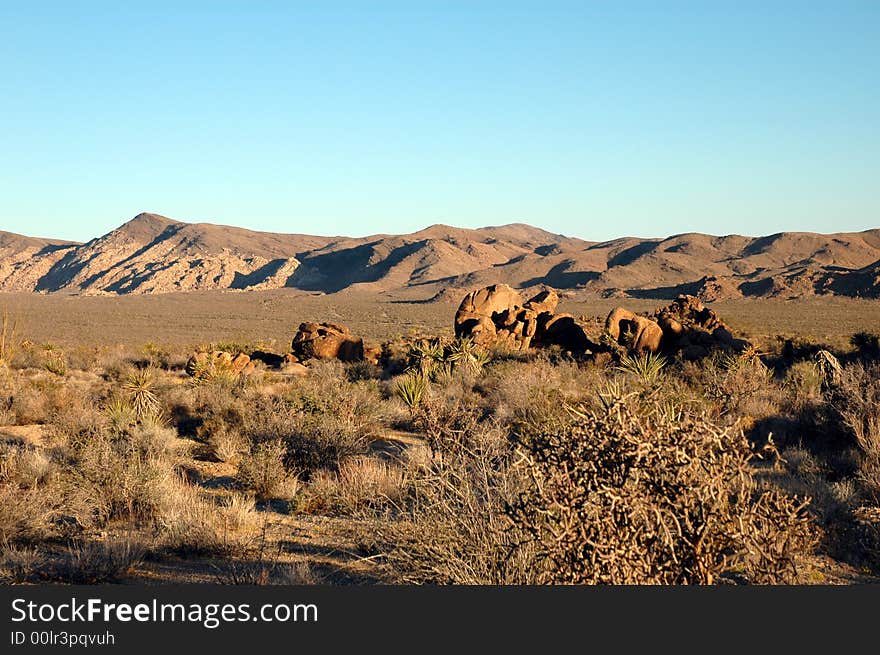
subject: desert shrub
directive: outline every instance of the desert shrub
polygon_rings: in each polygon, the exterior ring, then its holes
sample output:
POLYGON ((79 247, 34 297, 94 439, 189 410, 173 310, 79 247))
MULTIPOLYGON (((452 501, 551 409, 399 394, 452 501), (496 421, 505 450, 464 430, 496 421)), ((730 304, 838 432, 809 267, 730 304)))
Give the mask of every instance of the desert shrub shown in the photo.
MULTIPOLYGON (((231 362, 209 358, 205 361, 195 362, 189 382, 193 386, 201 386, 206 385, 211 387, 230 388, 247 385, 247 379, 235 370, 231 362)), ((240 350, 233 350, 228 352, 240 353, 240 350)))
POLYGON ((812 361, 801 361, 793 364, 786 372, 783 384, 785 405, 788 412, 796 415, 822 400, 822 388, 824 377, 818 365, 812 361))
POLYGON ((157 345, 151 342, 147 342, 143 347, 141 351, 150 367, 162 368, 167 370, 171 367, 174 357, 168 350, 157 345))
POLYGON ((92 435, 73 446, 71 459, 66 469, 67 494, 77 498, 79 506, 91 507, 92 519, 101 524, 116 518, 154 520, 162 513, 163 508, 179 482, 163 457, 174 435, 171 429, 152 430, 137 429, 114 437, 107 434, 92 435))
POLYGON ((473 339, 465 337, 458 337, 451 342, 447 347, 444 354, 444 362, 450 363, 453 368, 463 367, 472 371, 477 372, 490 361, 491 357, 490 351, 475 343, 473 339))
POLYGON ((470 438, 471 446, 445 452, 442 457, 430 457, 409 467, 407 489, 390 513, 385 507, 376 508, 373 517, 358 527, 356 535, 363 547, 377 556, 382 568, 392 581, 400 583, 461 584, 528 584, 536 582, 540 564, 533 556, 531 544, 522 544, 524 536, 504 515, 504 508, 515 500, 524 483, 520 473, 510 465, 511 452, 497 434, 477 432, 470 438))
POLYGON ((137 425, 138 417, 138 413, 135 407, 127 398, 115 397, 109 400, 104 407, 104 413, 109 423, 108 427, 113 432, 119 434, 124 433, 132 429, 137 425))
POLYGON ((400 465, 373 457, 355 457, 341 463, 337 472, 321 471, 314 476, 309 486, 309 493, 312 497, 311 506, 319 506, 346 513, 353 513, 365 508, 399 504, 406 485, 406 472, 400 465))
POLYGON ((445 397, 439 393, 432 393, 419 406, 414 418, 414 424, 421 433, 425 435, 428 446, 432 453, 441 453, 468 447, 475 436, 479 434, 478 429, 482 412, 475 408, 464 405, 461 398, 455 396, 445 397))
POLYGON ((854 363, 843 368, 838 384, 832 392, 831 400, 846 431, 851 435, 859 449, 858 479, 865 493, 873 504, 880 504, 880 364, 870 364, 854 363))
POLYGON ((606 410, 587 409, 564 430, 532 435, 520 443, 523 465, 532 484, 506 509, 513 523, 528 534, 546 567, 540 575, 541 582, 633 584, 656 583, 714 583, 738 571, 753 583, 791 581, 797 573, 797 557, 810 551, 812 527, 804 511, 807 504, 773 491, 760 489, 750 470, 751 450, 743 435, 715 426, 700 415, 673 415, 652 401, 610 398, 606 410))
POLYGON ((323 362, 314 366, 312 374, 307 378, 295 382, 281 398, 272 398, 254 411, 248 413, 243 432, 252 442, 279 439, 287 446, 286 461, 288 467, 307 476, 313 471, 322 468, 334 468, 347 457, 365 453, 368 445, 380 428, 383 411, 378 385, 375 380, 350 383, 346 381, 344 366, 337 362, 323 362))
POLYGON ((353 383, 364 380, 375 380, 381 378, 382 374, 382 369, 378 365, 368 361, 361 361, 351 363, 346 365, 346 374, 348 381, 353 383))
POLYGON ((218 461, 236 464, 241 460, 242 456, 248 452, 249 445, 247 440, 237 429, 221 425, 210 431, 207 441, 209 451, 209 455, 218 461))
POLYGON ((43 563, 44 559, 40 552, 35 547, 19 546, 7 544, 0 551, 0 584, 19 584, 27 582, 38 572, 43 563))
POLYGON ((774 415, 779 413, 780 389, 774 382, 772 370, 765 365, 755 350, 748 350, 740 354, 716 354, 697 363, 689 362, 682 366, 682 379, 688 382, 709 401, 716 417, 726 417, 730 420, 742 418, 752 421, 774 415))
POLYGON ((33 379, 24 379, 13 376, 3 376, 0 380, 0 407, 7 416, 9 423, 21 425, 50 423, 59 415, 82 408, 91 401, 81 388, 66 384, 59 378, 38 377, 33 379))
POLYGON ((130 538, 124 538, 105 541, 88 541, 71 544, 68 548, 66 563, 55 572, 60 580, 76 584, 95 584, 117 582, 142 560, 146 550, 143 544, 130 538))
POLYGON ((0 543, 10 545, 35 543, 53 535, 52 522, 54 508, 50 496, 42 489, 31 489, 23 491, 13 485, 3 484, 0 488, 0 543))
POLYGON ((483 396, 482 404, 498 421, 538 423, 550 422, 566 417, 564 404, 577 402, 594 395, 600 383, 605 380, 605 373, 596 367, 580 367, 570 362, 550 363, 546 358, 538 357, 531 361, 508 361, 494 362, 486 367, 478 385, 483 396))
POLYGON ((150 368, 134 368, 127 374, 122 385, 122 389, 135 412, 137 419, 141 420, 147 417, 156 417, 160 411, 160 401, 156 394, 156 372, 150 368))
POLYGON ((51 351, 46 357, 44 364, 44 368, 48 371, 60 377, 66 376, 68 371, 68 366, 66 358, 63 352, 57 351, 51 351))
POLYGON ((395 396, 400 399, 410 412, 413 417, 429 385, 428 377, 420 373, 409 373, 395 380, 394 389, 395 396))
POLYGON ((259 442, 254 444, 252 450, 242 458, 238 466, 237 480, 243 488, 251 490, 260 498, 270 498, 288 496, 292 477, 285 466, 286 446, 279 440, 259 442))
POLYGON ((32 488, 45 481, 49 476, 52 467, 50 457, 42 450, 20 444, 1 444, 0 449, 0 482, 24 488, 32 488))
POLYGON ((642 354, 623 354, 620 358, 618 368, 625 373, 635 376, 642 384, 650 386, 655 384, 660 378, 667 363, 666 359, 661 355, 646 352, 642 354))
POLYGON ((227 557, 245 554, 253 548, 259 535, 259 520, 255 511, 253 499, 243 496, 234 496, 220 506, 200 497, 193 488, 181 485, 168 504, 159 518, 160 542, 163 548, 180 556, 187 557, 213 556, 227 557))

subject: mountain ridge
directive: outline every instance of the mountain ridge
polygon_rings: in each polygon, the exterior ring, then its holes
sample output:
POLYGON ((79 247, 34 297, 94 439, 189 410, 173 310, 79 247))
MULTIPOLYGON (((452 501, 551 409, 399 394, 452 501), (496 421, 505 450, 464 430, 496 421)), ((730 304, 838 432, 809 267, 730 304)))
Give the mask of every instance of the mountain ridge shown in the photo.
POLYGON ((0 231, 0 291, 58 292, 91 295, 219 290, 242 291, 285 287, 311 293, 336 293, 351 290, 367 291, 409 300, 455 297, 444 289, 470 289, 502 281, 518 288, 549 286, 572 293, 661 298, 690 292, 709 300, 754 296, 792 298, 820 294, 880 298, 880 228, 847 233, 780 232, 758 237, 730 234, 720 236, 693 232, 653 238, 623 237, 600 243, 556 234, 522 223, 472 228, 435 224, 409 234, 380 234, 358 237, 271 233, 203 222, 189 223, 144 211, 106 234, 83 243, 26 236, 0 231))

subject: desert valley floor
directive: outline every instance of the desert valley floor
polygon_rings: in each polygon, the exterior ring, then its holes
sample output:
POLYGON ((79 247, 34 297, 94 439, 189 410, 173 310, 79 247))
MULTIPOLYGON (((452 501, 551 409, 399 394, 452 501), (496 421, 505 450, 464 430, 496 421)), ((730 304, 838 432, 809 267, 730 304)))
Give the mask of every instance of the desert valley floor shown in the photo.
MULTIPOLYGON (((706 304, 754 348, 697 362, 628 358, 598 366, 552 349, 486 355, 452 338, 458 293, 429 301, 349 291, 325 295, 278 289, 247 292, 218 291, 119 296, 11 293, 0 295, 5 321, 0 398, 0 523, 4 538, 0 575, 6 583, 61 582, 284 584, 615 582, 637 581, 850 583, 880 580, 880 451, 871 440, 877 419, 880 301, 834 297, 729 300, 706 304), (614 440, 633 426, 664 439, 659 453, 677 453, 730 481, 744 475, 759 504, 715 505, 717 515, 753 531, 719 537, 717 562, 684 567, 673 553, 694 546, 683 534, 671 539, 668 552, 590 569, 564 562, 535 510, 548 499, 532 494, 519 466, 526 457, 533 475, 555 475, 541 467, 548 447, 564 460, 570 447, 585 448, 575 466, 627 442, 614 440), (212 370, 193 373, 185 363, 194 351, 289 352, 298 327, 306 321, 342 323, 370 344, 387 344, 381 363, 312 361, 303 376, 264 366, 245 379, 212 370), (829 351, 844 364, 833 384, 817 355, 829 351), (538 536, 527 547, 511 545, 510 531, 538 536), (585 430, 609 438, 555 443, 585 430), (537 576, 534 561, 559 563, 537 576), (607 426, 610 406, 621 423, 607 426)), ((599 333, 606 314, 618 304, 643 314, 669 301, 562 294, 559 307, 599 333)), ((724 496, 702 496, 704 482, 686 488, 670 510, 692 518, 724 496)), ((608 535, 613 550, 632 537, 621 523, 608 535)), ((635 517, 647 501, 642 490, 629 499, 635 517)), ((649 470, 671 473, 662 455, 649 470)), ((595 506, 597 527, 610 516, 595 506)))

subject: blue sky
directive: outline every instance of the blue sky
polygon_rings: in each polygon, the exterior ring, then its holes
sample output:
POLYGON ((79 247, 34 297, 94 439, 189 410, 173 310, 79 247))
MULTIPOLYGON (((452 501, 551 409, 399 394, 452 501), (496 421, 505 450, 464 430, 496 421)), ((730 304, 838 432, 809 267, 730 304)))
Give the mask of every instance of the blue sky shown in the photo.
POLYGON ((660 236, 684 232, 763 234, 784 230, 843 231, 880 227, 880 2, 471 2, 176 2, 172 3, 0 2, 0 230, 84 240, 103 234, 143 210, 183 220, 221 223, 271 231, 353 235, 408 232, 439 222, 469 227, 518 222, 593 240, 629 235, 660 236))

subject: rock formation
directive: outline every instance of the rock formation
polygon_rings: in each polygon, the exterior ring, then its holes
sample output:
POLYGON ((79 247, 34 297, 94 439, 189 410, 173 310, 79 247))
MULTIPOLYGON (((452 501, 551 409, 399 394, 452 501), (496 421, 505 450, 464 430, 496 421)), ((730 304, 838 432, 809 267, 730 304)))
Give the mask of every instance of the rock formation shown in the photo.
POLYGON ((359 337, 352 335, 348 327, 342 325, 330 323, 317 323, 307 322, 300 325, 297 333, 292 340, 292 352, 299 360, 304 361, 310 359, 338 359, 345 362, 363 361, 364 357, 364 347, 363 340, 359 337))
POLYGON ((583 325, 570 314, 555 314, 560 299, 554 290, 546 289, 525 302, 517 291, 504 284, 497 284, 468 293, 462 301, 456 314, 454 326, 456 336, 470 338, 480 345, 487 346, 503 345, 518 350, 525 350, 532 346, 543 346, 556 345, 567 351, 580 354, 601 349, 590 340, 583 325))
POLYGON ((641 353, 646 352, 655 353, 659 351, 663 334, 660 326, 654 321, 645 317, 639 316, 622 307, 617 307, 610 312, 605 323, 605 330, 618 344, 626 347, 632 351, 641 353))
POLYGON ((684 294, 667 306, 656 310, 651 317, 638 316, 622 307, 617 307, 608 314, 605 326, 606 331, 613 340, 631 351, 656 353, 662 351, 672 354, 679 354, 682 358, 690 360, 703 358, 714 350, 741 352, 749 345, 747 341, 735 338, 729 328, 714 311, 704 305, 699 298, 684 294))

